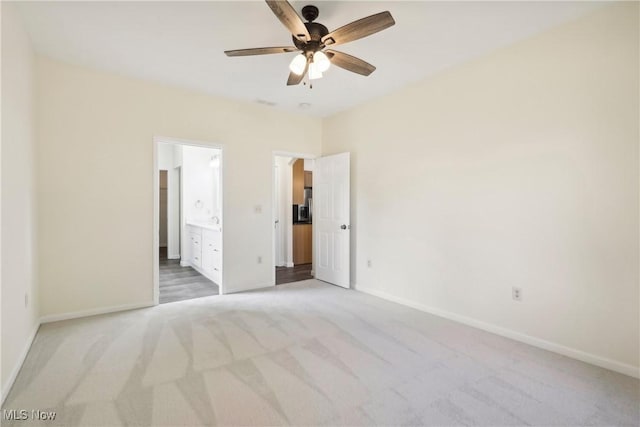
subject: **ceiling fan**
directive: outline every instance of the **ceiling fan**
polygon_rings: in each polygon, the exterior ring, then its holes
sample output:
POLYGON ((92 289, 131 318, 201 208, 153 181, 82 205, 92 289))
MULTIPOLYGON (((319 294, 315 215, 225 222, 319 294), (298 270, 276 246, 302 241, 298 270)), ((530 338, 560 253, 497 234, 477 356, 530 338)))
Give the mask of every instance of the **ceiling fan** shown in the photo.
POLYGON ((300 51, 293 59, 290 64, 290 73, 286 85, 298 85, 307 73, 310 80, 321 78, 323 73, 333 64, 346 70, 366 76, 370 75, 376 68, 372 65, 356 57, 330 49, 324 48, 346 43, 363 38, 383 30, 396 24, 389 11, 379 13, 354 21, 331 32, 323 25, 315 21, 319 13, 317 6, 309 5, 302 7, 302 15, 308 22, 304 23, 293 7, 285 0, 266 0, 266 2, 276 16, 292 34, 293 46, 270 47, 232 50, 223 52, 230 57, 284 53, 300 51))

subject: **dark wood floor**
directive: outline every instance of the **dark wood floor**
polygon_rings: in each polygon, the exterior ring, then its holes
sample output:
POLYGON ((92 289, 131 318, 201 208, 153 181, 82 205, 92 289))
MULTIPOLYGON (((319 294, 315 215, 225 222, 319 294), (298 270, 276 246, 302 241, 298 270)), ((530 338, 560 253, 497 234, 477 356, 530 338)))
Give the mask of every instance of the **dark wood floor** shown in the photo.
POLYGON ((217 285, 190 267, 182 267, 179 260, 167 259, 166 248, 160 248, 159 277, 159 303, 165 303, 186 300, 219 294, 219 289, 217 285))
POLYGON ((294 282, 311 279, 314 277, 311 274, 312 264, 301 264, 290 268, 284 267, 276 267, 276 285, 294 282))

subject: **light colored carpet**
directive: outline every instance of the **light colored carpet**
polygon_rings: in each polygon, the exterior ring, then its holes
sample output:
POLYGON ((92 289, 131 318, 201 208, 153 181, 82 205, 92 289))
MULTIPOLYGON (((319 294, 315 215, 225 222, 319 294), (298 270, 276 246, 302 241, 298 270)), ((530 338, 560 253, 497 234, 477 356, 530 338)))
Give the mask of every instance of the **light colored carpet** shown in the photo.
MULTIPOLYGON (((411 425, 639 425, 639 384, 637 380, 366 295, 311 280, 259 291, 165 304, 152 308, 43 325, 4 408, 57 411, 57 419, 40 425, 88 426, 99 425, 411 425)), ((4 421, 2 425, 35 425, 34 421, 4 421)))

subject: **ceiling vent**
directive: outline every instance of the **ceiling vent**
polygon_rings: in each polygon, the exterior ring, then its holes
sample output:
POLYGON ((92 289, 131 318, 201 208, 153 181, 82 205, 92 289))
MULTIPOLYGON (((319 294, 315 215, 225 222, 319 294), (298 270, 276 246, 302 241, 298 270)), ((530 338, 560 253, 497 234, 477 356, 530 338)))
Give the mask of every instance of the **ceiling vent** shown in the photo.
POLYGON ((272 107, 276 105, 276 103, 274 102, 269 101, 261 99, 257 99, 256 101, 259 105, 260 104, 272 107))

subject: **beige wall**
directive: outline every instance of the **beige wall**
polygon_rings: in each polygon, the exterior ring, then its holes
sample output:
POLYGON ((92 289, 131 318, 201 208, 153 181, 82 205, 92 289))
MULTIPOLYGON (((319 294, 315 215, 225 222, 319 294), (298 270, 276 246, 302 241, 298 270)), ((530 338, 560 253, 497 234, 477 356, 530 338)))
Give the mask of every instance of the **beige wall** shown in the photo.
POLYGON ((266 107, 227 100, 39 58, 36 62, 38 99, 33 106, 33 54, 17 17, 4 3, 2 21, 2 342, 2 386, 8 382, 37 323, 37 299, 42 317, 152 302, 153 136, 164 136, 224 144, 225 288, 231 291, 272 284, 271 250, 272 154, 274 150, 313 154, 352 151, 353 278, 359 288, 461 318, 546 341, 625 367, 638 367, 638 231, 638 3, 615 4, 591 16, 445 72, 406 89, 323 121, 282 113, 266 107), (37 114, 37 183, 34 177, 34 107, 37 114), (523 302, 511 300, 511 286, 523 288, 523 302), (36 236, 38 240, 40 296, 36 288, 36 236), (24 308, 24 292, 31 292, 30 305, 24 308), (38 227, 34 227, 36 187, 38 227), (262 215, 254 212, 255 205, 262 205, 262 215))
POLYGON ((553 343, 556 350, 566 346, 571 354, 637 374, 639 355, 639 178, 638 171, 639 141, 639 56, 638 3, 613 5, 587 17, 450 70, 391 95, 327 119, 323 125, 323 154, 352 151, 353 279, 359 288, 457 318, 536 341, 553 343), (510 296, 513 285, 523 289, 523 302, 514 302, 510 296))
POLYGON ((48 316, 93 309, 152 303, 153 136, 163 136, 224 144, 224 290, 229 292, 272 284, 271 193, 273 149, 319 154, 321 141, 321 125, 320 120, 282 113, 268 107, 232 101, 65 64, 44 58, 38 58, 38 108, 39 202, 41 293, 41 315, 48 316), (254 207, 262 204, 262 214, 256 214, 254 207), (262 255, 263 263, 257 264, 257 257, 262 255))
POLYGON ((2 7, 2 69, 1 196, 1 230, 1 329, 2 348, 1 357, 1 376, 2 396, 5 397, 9 386, 19 369, 38 324, 38 303, 36 244, 37 234, 36 229, 35 128, 34 55, 27 35, 23 28, 21 19, 13 5, 3 2, 2 7), (29 301, 25 304, 25 294, 29 301))

